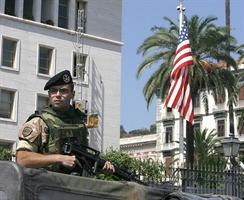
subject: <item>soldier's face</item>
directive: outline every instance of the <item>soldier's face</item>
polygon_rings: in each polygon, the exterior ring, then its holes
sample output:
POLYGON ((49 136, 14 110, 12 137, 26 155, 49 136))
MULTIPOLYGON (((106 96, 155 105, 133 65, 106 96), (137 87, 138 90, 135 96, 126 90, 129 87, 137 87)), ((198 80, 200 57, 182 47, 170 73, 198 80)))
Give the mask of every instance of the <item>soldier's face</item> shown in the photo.
POLYGON ((75 92, 73 91, 71 91, 71 89, 70 85, 61 85, 59 86, 54 86, 50 88, 48 92, 49 94, 50 103, 51 103, 53 109, 59 111, 66 111, 69 109, 70 105, 70 100, 74 98, 75 92))

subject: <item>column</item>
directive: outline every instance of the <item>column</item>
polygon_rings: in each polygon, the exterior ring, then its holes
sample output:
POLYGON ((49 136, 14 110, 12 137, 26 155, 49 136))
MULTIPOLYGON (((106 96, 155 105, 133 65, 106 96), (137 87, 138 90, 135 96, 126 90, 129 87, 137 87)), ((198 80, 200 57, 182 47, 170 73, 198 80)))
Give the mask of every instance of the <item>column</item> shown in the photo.
POLYGON ((0 13, 4 13, 5 11, 5 0, 1 0, 0 3, 0 13))
POLYGON ((32 7, 33 13, 32 11, 35 21, 40 22, 41 20, 41 12, 42 4, 41 6, 42 2, 43 1, 37 0, 33 0, 33 9, 32 7))
POLYGON ((24 0, 17 0, 19 1, 15 1, 15 13, 16 17, 23 18, 23 14, 24 4, 24 0))
POLYGON ((78 21, 75 19, 76 15, 75 12, 76 14, 76 1, 74 0, 73 1, 69 1, 69 4, 68 8, 69 6, 68 17, 68 29, 73 30, 75 30, 75 23, 78 21))

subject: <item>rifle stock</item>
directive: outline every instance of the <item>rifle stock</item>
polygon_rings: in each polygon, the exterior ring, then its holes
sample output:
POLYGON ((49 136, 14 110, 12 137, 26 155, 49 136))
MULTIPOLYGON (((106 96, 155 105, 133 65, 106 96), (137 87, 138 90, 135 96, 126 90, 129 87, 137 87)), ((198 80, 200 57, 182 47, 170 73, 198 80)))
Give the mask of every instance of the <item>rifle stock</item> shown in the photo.
MULTIPOLYGON (((97 150, 82 144, 78 144, 74 142, 69 142, 71 143, 66 143, 63 147, 63 152, 68 155, 75 155, 79 161, 83 164, 87 165, 87 166, 92 174, 96 174, 97 170, 101 170, 103 167, 106 161, 100 158, 99 156, 100 152, 97 150)), ((147 185, 147 184, 137 178, 135 172, 129 172, 126 170, 122 169, 118 166, 114 166, 115 170, 114 175, 127 181, 134 181, 140 184, 147 185)))

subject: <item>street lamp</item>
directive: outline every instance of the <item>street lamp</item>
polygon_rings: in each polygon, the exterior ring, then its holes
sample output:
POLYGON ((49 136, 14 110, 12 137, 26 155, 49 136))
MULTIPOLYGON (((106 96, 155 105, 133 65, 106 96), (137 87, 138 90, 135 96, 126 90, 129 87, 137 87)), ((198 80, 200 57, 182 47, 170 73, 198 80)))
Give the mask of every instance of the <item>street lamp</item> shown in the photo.
MULTIPOLYGON (((238 138, 235 138, 233 134, 230 134, 230 137, 227 137, 223 139, 222 143, 224 154, 226 157, 230 157, 231 162, 235 161, 234 160, 234 159, 238 154, 240 146, 240 142, 238 138)), ((235 163, 231 163, 233 164, 235 163)))
POLYGON ((233 167, 238 165, 238 163, 235 159, 235 158, 238 154, 240 146, 240 142, 239 139, 234 137, 234 134, 230 134, 229 137, 223 139, 222 143, 224 154, 226 157, 230 157, 230 161, 232 165, 231 170, 226 172, 226 176, 225 187, 226 193, 229 195, 235 196, 236 194, 236 190, 235 185, 236 177, 233 171, 233 167))

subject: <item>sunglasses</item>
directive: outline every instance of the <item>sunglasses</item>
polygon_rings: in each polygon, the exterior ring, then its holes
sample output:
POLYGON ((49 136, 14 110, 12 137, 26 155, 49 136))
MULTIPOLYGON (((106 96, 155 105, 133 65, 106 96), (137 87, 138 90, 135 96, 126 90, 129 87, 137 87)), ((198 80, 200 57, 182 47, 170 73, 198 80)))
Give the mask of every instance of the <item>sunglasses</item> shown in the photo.
POLYGON ((57 94, 58 90, 61 95, 66 95, 70 93, 70 90, 65 88, 61 89, 63 88, 60 89, 52 88, 49 90, 49 93, 53 95, 56 94, 57 94))

